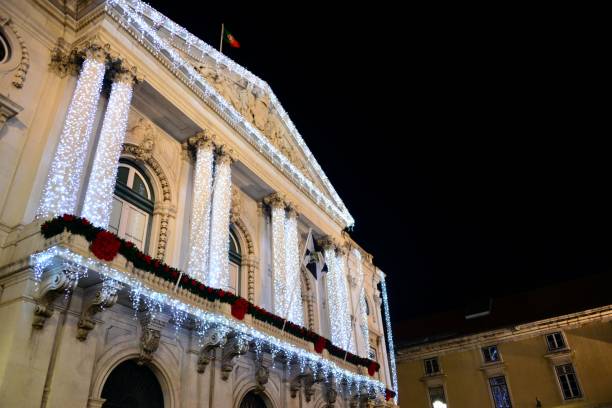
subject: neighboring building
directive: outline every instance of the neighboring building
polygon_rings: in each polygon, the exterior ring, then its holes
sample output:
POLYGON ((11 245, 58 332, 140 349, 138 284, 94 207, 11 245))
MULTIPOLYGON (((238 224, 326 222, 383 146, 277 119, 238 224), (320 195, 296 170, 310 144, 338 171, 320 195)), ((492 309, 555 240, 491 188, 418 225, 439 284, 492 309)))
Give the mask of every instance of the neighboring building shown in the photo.
POLYGON ((612 294, 610 290, 612 279, 607 275, 589 277, 523 293, 486 300, 461 311, 454 311, 412 321, 401 327, 397 335, 404 340, 397 353, 399 388, 403 406, 413 408, 456 408, 489 407, 499 408, 556 407, 580 407, 597 408, 612 407, 612 294))
POLYGON ((139 0, 3 0, 0 4, 0 407, 249 407, 396 406, 389 390, 394 387, 393 359, 388 354, 382 308, 386 303, 385 274, 373 265, 372 258, 344 232, 354 221, 267 84, 139 0))

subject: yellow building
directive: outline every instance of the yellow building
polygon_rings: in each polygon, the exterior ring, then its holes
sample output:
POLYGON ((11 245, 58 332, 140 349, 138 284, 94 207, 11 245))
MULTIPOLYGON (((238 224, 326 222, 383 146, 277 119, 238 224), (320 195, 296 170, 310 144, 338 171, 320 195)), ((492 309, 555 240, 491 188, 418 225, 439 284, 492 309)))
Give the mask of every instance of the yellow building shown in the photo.
POLYGON ((609 291, 610 286, 609 277, 601 276, 566 283, 532 292, 493 299, 481 310, 449 312, 411 322, 402 328, 403 339, 411 339, 397 354, 401 406, 408 408, 470 408, 584 407, 595 408, 612 407, 612 308, 609 291))

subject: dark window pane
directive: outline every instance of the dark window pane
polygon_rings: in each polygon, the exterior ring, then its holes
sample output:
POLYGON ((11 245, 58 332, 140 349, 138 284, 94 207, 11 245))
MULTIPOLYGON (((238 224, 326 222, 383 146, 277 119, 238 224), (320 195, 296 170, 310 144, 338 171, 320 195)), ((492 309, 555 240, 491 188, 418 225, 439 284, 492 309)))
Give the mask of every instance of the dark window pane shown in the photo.
POLYGON ((129 171, 130 170, 126 167, 119 167, 118 169, 117 178, 117 182, 122 184, 126 185, 127 183, 129 171))
POLYGON ((489 379, 490 386, 495 406, 495 408, 511 408, 512 406, 508 389, 504 376, 500 376, 498 377, 494 377, 489 379))
POLYGON ((138 194, 146 198, 149 198, 147 192, 144 182, 141 177, 136 174, 135 173, 134 178, 132 190, 138 194))

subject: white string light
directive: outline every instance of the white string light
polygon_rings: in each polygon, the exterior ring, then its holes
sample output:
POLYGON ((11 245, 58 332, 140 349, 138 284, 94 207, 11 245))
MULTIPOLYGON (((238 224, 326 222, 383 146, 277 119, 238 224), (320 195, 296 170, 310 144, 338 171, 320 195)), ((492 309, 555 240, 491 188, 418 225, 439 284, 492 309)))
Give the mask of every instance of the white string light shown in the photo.
POLYGON ((190 248, 188 266, 188 274, 205 283, 208 269, 210 242, 210 229, 213 169, 214 154, 213 153, 213 145, 208 141, 202 141, 198 147, 196 154, 196 159, 194 179, 190 237, 190 248))
POLYGON ((380 398, 384 396, 385 386, 382 382, 367 376, 344 369, 322 356, 303 349, 272 335, 267 334, 258 330, 252 326, 216 313, 209 312, 184 302, 169 294, 158 292, 150 288, 143 282, 125 273, 110 267, 106 263, 74 253, 68 249, 60 246, 55 246, 30 256, 32 263, 36 268, 40 268, 44 265, 50 265, 54 259, 67 261, 96 272, 106 279, 111 279, 124 285, 130 290, 130 295, 134 304, 138 304, 142 301, 155 313, 161 313, 168 307, 170 316, 181 316, 188 315, 194 318, 199 331, 203 333, 206 328, 217 327, 224 333, 235 332, 239 335, 242 341, 254 342, 259 350, 268 349, 272 355, 274 368, 274 356, 281 353, 290 361, 297 361, 314 372, 321 371, 325 374, 325 378, 333 377, 337 384, 344 382, 359 384, 360 388, 376 394, 380 398))
POLYGON ((93 225, 103 228, 107 228, 111 215, 114 189, 117 175, 119 159, 125 137, 132 94, 132 81, 126 82, 115 81, 112 85, 111 91, 97 147, 86 193, 82 216, 88 219, 93 225))
POLYGON ((282 172, 293 181, 323 209, 334 218, 340 220, 347 226, 354 225, 354 220, 350 214, 288 116, 267 84, 248 71, 191 34, 185 29, 167 18, 148 5, 138 0, 107 0, 106 11, 132 35, 156 56, 169 61, 171 71, 183 79, 186 84, 204 101, 211 104, 234 125, 238 126, 238 130, 265 156, 282 172), (229 103, 177 52, 176 47, 186 52, 188 47, 190 57, 202 60, 203 55, 213 58, 217 63, 224 65, 250 83, 250 87, 257 86, 269 94, 271 102, 288 129, 290 134, 312 166, 333 200, 324 195, 315 184, 302 174, 277 148, 272 145, 264 135, 249 122, 229 103))
MULTIPOLYGON (((327 287, 327 295, 329 307, 329 313, 331 329, 331 340, 333 344, 341 345, 343 347, 349 343, 349 339, 351 332, 351 323, 349 311, 349 303, 348 292, 346 282, 346 257, 343 255, 336 255, 334 248, 326 248, 324 251, 326 262, 328 266, 328 271, 326 279, 327 287)), ((350 348, 354 348, 351 341, 350 348)))
POLYGON ((205 281, 208 286, 228 290, 230 281, 229 270, 229 237, 230 221, 231 199, 231 159, 226 155, 221 155, 217 157, 215 168, 211 215, 210 250, 210 265, 209 272, 205 281))
POLYGON ((280 206, 278 202, 271 206, 272 238, 272 266, 274 293, 274 313, 280 316, 286 316, 291 289, 286 286, 287 281, 286 277, 285 220, 285 212, 284 205, 280 206))
POLYGON ((397 405, 398 401, 398 385, 396 364, 392 331, 389 309, 387 292, 385 278, 384 273, 381 280, 381 284, 383 303, 385 318, 385 322, 387 333, 387 342, 389 350, 389 359, 391 367, 392 382, 393 386, 393 390, 395 394, 394 400, 397 405))
POLYGON ((68 110, 57 148, 49 172, 37 214, 43 217, 58 215, 66 213, 72 214, 76 213, 77 201, 88 144, 91 137, 96 110, 98 103, 106 65, 88 57, 84 62, 68 110))
POLYGON ((360 356, 368 358, 369 354, 369 333, 368 320, 367 307, 365 295, 365 284, 364 286, 365 275, 363 271, 362 259, 361 252, 355 248, 353 252, 357 265, 356 277, 358 282, 360 283, 358 287, 361 288, 360 293, 358 293, 359 313, 359 321, 364 348, 360 356))
POLYGON ((293 209, 286 212, 285 227, 285 263, 286 273, 285 294, 286 298, 284 302, 286 305, 285 313, 280 316, 286 316, 288 320, 303 326, 303 311, 301 299, 300 264, 299 242, 297 214, 293 209))

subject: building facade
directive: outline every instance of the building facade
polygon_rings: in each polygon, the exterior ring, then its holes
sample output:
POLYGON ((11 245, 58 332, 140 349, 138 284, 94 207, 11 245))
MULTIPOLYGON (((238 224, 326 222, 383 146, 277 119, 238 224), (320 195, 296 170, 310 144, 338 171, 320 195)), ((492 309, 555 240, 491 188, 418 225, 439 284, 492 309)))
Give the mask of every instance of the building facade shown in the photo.
MULTIPOLYGON (((460 325, 478 327, 465 333, 427 335, 398 350, 399 388, 404 406, 444 408, 491 407, 496 408, 563 407, 603 408, 612 406, 612 306, 606 305, 580 309, 572 313, 554 314, 549 317, 508 324, 494 324, 504 320, 505 310, 514 310, 511 319, 522 319, 520 309, 524 308, 527 315, 537 313, 542 304, 554 305, 547 311, 553 311, 560 304, 572 304, 572 298, 560 296, 555 300, 546 295, 570 294, 576 299, 592 297, 610 301, 604 279, 599 290, 592 286, 568 285, 564 291, 519 298, 510 297, 496 306, 494 301, 489 316, 486 311, 471 316, 460 325)), ((438 325, 441 319, 431 319, 430 323, 438 325)), ((425 319, 417 323, 426 327, 425 319)), ((455 320, 465 319, 462 315, 455 320)))
POLYGON ((384 336, 389 331, 384 274, 345 231, 354 221, 267 84, 139 0, 84 1, 4 0, 0 3, 0 338, 0 407, 250 407, 395 406, 393 349, 384 336))

